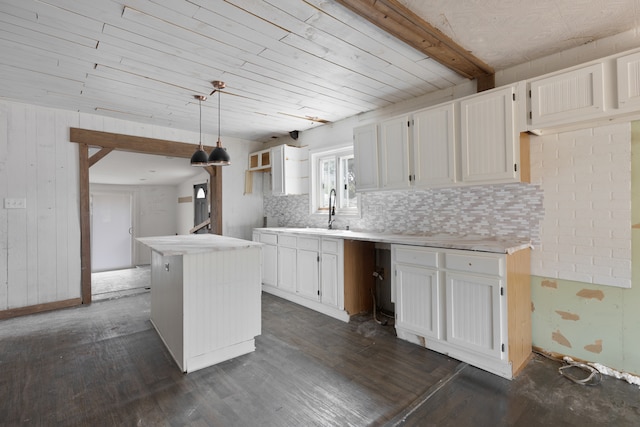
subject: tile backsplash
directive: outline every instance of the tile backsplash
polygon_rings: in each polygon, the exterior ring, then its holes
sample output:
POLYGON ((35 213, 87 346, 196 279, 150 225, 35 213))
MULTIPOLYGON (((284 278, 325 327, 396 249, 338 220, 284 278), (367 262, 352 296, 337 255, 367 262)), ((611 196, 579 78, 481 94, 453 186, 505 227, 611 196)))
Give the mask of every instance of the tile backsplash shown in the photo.
MULTIPOLYGON (((361 193, 361 217, 343 217, 337 216, 333 227, 342 229, 348 225, 351 229, 384 232, 422 234, 444 233, 462 235, 473 235, 496 236, 509 238, 530 239, 533 244, 538 244, 540 239, 540 224, 544 214, 543 207, 543 192, 538 185, 516 183, 509 184, 461 187, 440 189, 392 191, 365 193, 361 193)), ((326 227, 328 218, 324 215, 309 215, 309 195, 291 196, 264 196, 264 214, 282 227, 326 227)))

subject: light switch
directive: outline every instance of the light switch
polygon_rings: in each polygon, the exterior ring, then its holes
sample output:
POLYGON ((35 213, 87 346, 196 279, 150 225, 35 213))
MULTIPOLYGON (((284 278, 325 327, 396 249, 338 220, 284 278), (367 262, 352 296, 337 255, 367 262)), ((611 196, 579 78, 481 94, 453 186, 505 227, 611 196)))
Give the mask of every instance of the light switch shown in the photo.
POLYGON ((7 209, 25 209, 26 207, 26 199, 22 198, 5 198, 4 201, 4 208, 7 209))

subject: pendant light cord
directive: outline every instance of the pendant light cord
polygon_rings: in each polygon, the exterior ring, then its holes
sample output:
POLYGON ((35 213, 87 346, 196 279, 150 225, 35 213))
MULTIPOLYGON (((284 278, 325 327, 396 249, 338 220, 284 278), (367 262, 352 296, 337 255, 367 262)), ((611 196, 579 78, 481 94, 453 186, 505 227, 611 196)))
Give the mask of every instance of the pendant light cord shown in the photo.
POLYGON ((221 93, 219 88, 218 91, 218 138, 217 145, 220 145, 220 126, 221 120, 220 103, 221 93))
POLYGON ((200 149, 203 150, 202 135, 202 115, 201 104, 202 100, 203 99, 199 98, 199 123, 200 143, 200 149))

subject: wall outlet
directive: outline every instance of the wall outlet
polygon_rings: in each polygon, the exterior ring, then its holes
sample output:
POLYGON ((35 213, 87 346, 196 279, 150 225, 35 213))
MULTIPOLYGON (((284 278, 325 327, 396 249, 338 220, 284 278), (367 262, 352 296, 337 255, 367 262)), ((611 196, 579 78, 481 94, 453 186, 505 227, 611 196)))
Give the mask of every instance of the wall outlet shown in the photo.
POLYGON ((22 198, 5 198, 4 201, 4 208, 7 209, 25 209, 26 207, 26 199, 22 198))

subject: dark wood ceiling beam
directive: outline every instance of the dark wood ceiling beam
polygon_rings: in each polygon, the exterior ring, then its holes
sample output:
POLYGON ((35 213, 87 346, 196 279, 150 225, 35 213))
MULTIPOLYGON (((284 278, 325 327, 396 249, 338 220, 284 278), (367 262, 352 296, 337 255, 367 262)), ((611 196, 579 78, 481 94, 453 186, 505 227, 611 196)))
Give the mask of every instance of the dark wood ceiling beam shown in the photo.
MULTIPOLYGON (((190 158, 197 148, 197 144, 193 144, 152 138, 142 137, 76 128, 70 128, 70 141, 84 144, 123 151, 183 158, 190 158)), ((205 151, 209 152, 215 147, 205 146, 205 151)))
POLYGON ((351 10, 392 35, 461 75, 471 79, 478 79, 483 81, 483 86, 487 86, 495 72, 493 68, 475 56, 396 0, 335 0, 340 4, 351 10))
POLYGON ((89 158, 89 167, 93 166, 95 164, 103 158, 107 156, 107 155, 115 149, 111 148, 102 148, 102 149, 93 155, 89 158))

